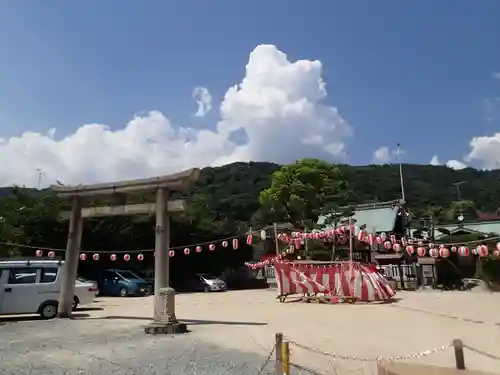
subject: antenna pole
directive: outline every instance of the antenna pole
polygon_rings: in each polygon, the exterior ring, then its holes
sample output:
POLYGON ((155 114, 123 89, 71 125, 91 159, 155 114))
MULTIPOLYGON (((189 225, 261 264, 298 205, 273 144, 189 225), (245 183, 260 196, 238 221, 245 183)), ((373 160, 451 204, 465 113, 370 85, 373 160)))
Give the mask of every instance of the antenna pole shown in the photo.
POLYGON ((397 145, 397 154, 399 167, 400 183, 402 199, 405 203, 406 201, 405 196, 404 183, 402 166, 401 155, 401 147, 399 142, 397 145))

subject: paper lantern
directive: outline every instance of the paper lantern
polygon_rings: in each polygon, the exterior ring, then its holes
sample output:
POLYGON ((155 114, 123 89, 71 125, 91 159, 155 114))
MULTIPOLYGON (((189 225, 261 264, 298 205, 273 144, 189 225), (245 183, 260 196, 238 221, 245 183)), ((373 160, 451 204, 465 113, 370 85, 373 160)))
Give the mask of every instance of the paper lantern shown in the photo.
POLYGON ((238 247, 238 239, 236 238, 234 239, 233 239, 232 243, 233 249, 237 249, 238 247))
POLYGON ((170 258, 171 257, 174 257, 175 253, 175 251, 171 250, 170 250, 168 254, 170 258))
POLYGON ((110 257, 111 262, 112 261, 116 261, 117 257, 117 255, 115 254, 111 254, 110 257))
POLYGON ((500 243, 499 241, 496 245, 496 249, 500 251, 500 243))
POLYGON ((196 246, 195 250, 198 254, 199 253, 202 251, 202 247, 200 246, 196 246))
POLYGON ((83 261, 85 261, 87 259, 87 255, 84 253, 83 253, 79 255, 79 259, 83 261))
POLYGON ((216 247, 215 248, 215 244, 210 244, 209 246, 209 250, 212 251, 214 251, 216 247))
POLYGON ((414 243, 413 239, 409 238, 411 239, 408 239, 408 244, 411 245, 414 243))
POLYGON ((138 261, 143 261, 144 259, 144 255, 142 254, 138 254, 137 257, 138 261))
POLYGON ((410 245, 409 244, 406 248, 406 250, 409 255, 413 255, 415 251, 415 250, 414 246, 410 245))
POLYGON ((381 235, 382 240, 385 241, 386 237, 387 239, 387 234, 384 232, 382 232, 381 235))
POLYGON ((365 232, 364 230, 360 230, 358 233, 357 239, 359 240, 357 241, 364 241, 365 239, 365 232))
POLYGON ((345 233, 347 231, 347 227, 344 225, 343 225, 340 227, 340 231, 343 233, 345 233))
POLYGON ((372 246, 375 244, 375 236, 373 234, 369 234, 368 237, 368 243, 371 247, 372 246))
POLYGON ((376 239, 376 243, 378 244, 382 244, 383 242, 383 240, 381 236, 377 236, 376 239))
POLYGON ((432 258, 436 258, 439 256, 439 252, 438 249, 434 248, 430 248, 432 249, 429 249, 429 254, 432 258))
POLYGON ((449 249, 443 246, 439 250, 439 256, 443 258, 448 258, 450 256, 450 252, 449 249))
POLYGON ((246 241, 247 245, 251 245, 252 244, 252 240, 253 240, 252 234, 248 234, 250 235, 247 235, 247 237, 246 241))
POLYGON ((393 245, 393 247, 394 251, 399 252, 401 251, 402 247, 399 243, 397 243, 393 245))
POLYGON ((391 235, 390 238, 390 240, 393 244, 396 243, 396 236, 395 235, 391 235))
POLYGON ((48 257, 53 258, 55 257, 55 252, 54 251, 50 251, 48 254, 48 257))
POLYGON ((421 247, 422 245, 423 247, 423 241, 419 240, 417 243, 417 245, 421 247))
POLYGON ((93 253, 92 259, 95 261, 99 260, 99 254, 95 253, 94 255, 93 253))
POLYGON ((35 253, 36 257, 42 257, 43 255, 43 251, 41 250, 37 250, 35 253))
POLYGON ((457 247, 456 246, 452 246, 451 248, 451 252, 456 253, 457 251, 457 247))
POLYGON ((384 248, 387 249, 391 249, 392 247, 392 243, 390 241, 386 241, 385 243, 384 241, 384 248))
POLYGON ((125 254, 124 257, 124 259, 125 261, 129 261, 130 259, 130 255, 129 254, 125 254))
POLYGON ((493 256, 498 257, 500 256, 500 250, 497 249, 493 251, 492 254, 493 256))
POLYGON ((417 250, 417 255, 421 257, 425 256, 426 254, 426 249, 423 247, 418 247, 417 250))
POLYGON ((482 257, 486 257, 487 256, 489 252, 488 251, 488 247, 485 245, 481 245, 477 247, 477 251, 478 255, 482 257))
POLYGON ((184 252, 185 255, 189 255, 190 253, 190 249, 188 248, 184 248, 183 252, 184 252))
POLYGON ((464 246, 460 246, 458 249, 458 254, 461 256, 469 256, 470 254, 469 248, 464 246))
POLYGON ((267 236, 267 234, 265 230, 261 230, 260 233, 260 237, 262 240, 266 240, 267 236))
POLYGON ((228 246, 228 241, 222 241, 222 247, 227 248, 228 246))

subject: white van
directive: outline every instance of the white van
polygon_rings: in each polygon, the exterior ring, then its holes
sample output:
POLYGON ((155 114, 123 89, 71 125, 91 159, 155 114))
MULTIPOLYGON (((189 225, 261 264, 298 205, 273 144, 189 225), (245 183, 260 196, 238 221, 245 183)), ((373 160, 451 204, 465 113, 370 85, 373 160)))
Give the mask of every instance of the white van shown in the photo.
MULTIPOLYGON (((28 260, 0 260, 0 315, 38 314, 47 319, 53 318, 57 315, 58 301, 61 288, 62 276, 64 269, 64 262, 60 260, 30 259, 28 260)), ((75 288, 75 292, 73 308, 79 305, 86 305, 92 303, 98 291, 96 283, 77 277, 75 288)))

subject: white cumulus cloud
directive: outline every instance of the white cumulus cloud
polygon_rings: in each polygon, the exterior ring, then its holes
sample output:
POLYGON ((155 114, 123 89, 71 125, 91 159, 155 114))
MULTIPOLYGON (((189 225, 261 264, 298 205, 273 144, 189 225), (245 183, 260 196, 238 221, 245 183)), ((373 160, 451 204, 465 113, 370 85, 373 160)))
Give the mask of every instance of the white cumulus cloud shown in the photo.
POLYGON ((0 154, 3 161, 0 171, 0 186, 15 184, 35 186, 37 178, 37 167, 44 171, 44 185, 59 180, 66 184, 87 183, 146 177, 170 173, 192 167, 201 167, 237 161, 270 161, 285 163, 304 157, 318 157, 338 160, 345 157, 345 141, 352 133, 352 129, 335 108, 324 103, 327 93, 325 83, 322 78, 322 63, 316 60, 289 61, 286 55, 272 45, 259 45, 251 52, 246 67, 246 74, 240 83, 229 88, 220 107, 220 121, 210 129, 199 130, 172 124, 168 117, 158 111, 152 111, 143 116, 137 116, 118 130, 99 123, 82 125, 72 134, 63 138, 58 138, 54 129, 45 134, 26 132, 17 137, 0 139, 0 154), (233 140, 234 132, 245 133, 245 140, 242 144, 233 140))
POLYGON ((391 159, 391 153, 390 149, 386 146, 384 146, 379 148, 374 152, 372 161, 377 164, 387 164, 391 159))
MULTIPOLYGON (((447 167, 456 170, 460 170, 468 167, 467 166, 466 164, 460 161, 451 159, 453 160, 448 160, 445 164, 447 167)), ((430 161, 429 164, 434 166, 438 166, 441 165, 441 164, 437 155, 434 155, 430 161)))
POLYGON ((474 137, 470 142, 470 151, 466 158, 469 161, 474 161, 479 164, 479 167, 483 169, 496 169, 500 168, 500 132, 494 134, 491 136, 482 136, 474 137))
POLYGON ((194 88, 192 95, 196 102, 198 107, 196 112, 193 116, 200 117, 204 117, 212 108, 212 96, 208 90, 208 89, 204 87, 199 86, 194 88))
POLYGON ((438 166, 442 164, 440 162, 437 155, 434 155, 430 161, 429 164, 434 166, 438 166))

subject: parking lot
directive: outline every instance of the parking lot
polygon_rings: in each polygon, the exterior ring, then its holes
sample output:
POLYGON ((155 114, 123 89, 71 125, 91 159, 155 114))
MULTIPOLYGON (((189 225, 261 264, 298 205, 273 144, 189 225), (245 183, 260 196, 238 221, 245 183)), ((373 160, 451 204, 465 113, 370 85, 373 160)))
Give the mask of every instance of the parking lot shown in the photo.
MULTIPOLYGON (((221 374, 256 373, 272 348, 275 332, 282 332, 291 340, 303 346, 318 349, 314 352, 292 344, 292 361, 324 373, 333 372, 333 367, 339 373, 363 372, 372 374, 376 364, 360 357, 384 357, 403 356, 418 353, 448 345, 454 338, 461 338, 467 344, 500 356, 500 318, 498 314, 500 296, 495 294, 468 292, 404 292, 397 294, 401 300, 392 304, 326 305, 294 303, 278 304, 273 290, 252 290, 221 293, 182 294, 177 296, 177 318, 188 324, 190 333, 182 336, 168 337, 144 335, 142 327, 150 321, 153 310, 153 297, 98 298, 92 306, 81 308, 76 314, 77 320, 44 321, 29 319, 0 319, 0 365, 2 373, 19 374, 36 373, 43 369, 45 373, 76 373, 83 369, 85 374, 117 373, 130 374, 139 372, 147 374, 221 374), (333 358, 335 354, 352 356, 353 360, 333 358)), ((447 348, 434 353, 416 356, 408 361, 449 366, 454 364, 453 349, 447 348)), ((500 372, 500 362, 467 351, 466 362, 468 368, 500 372)))

